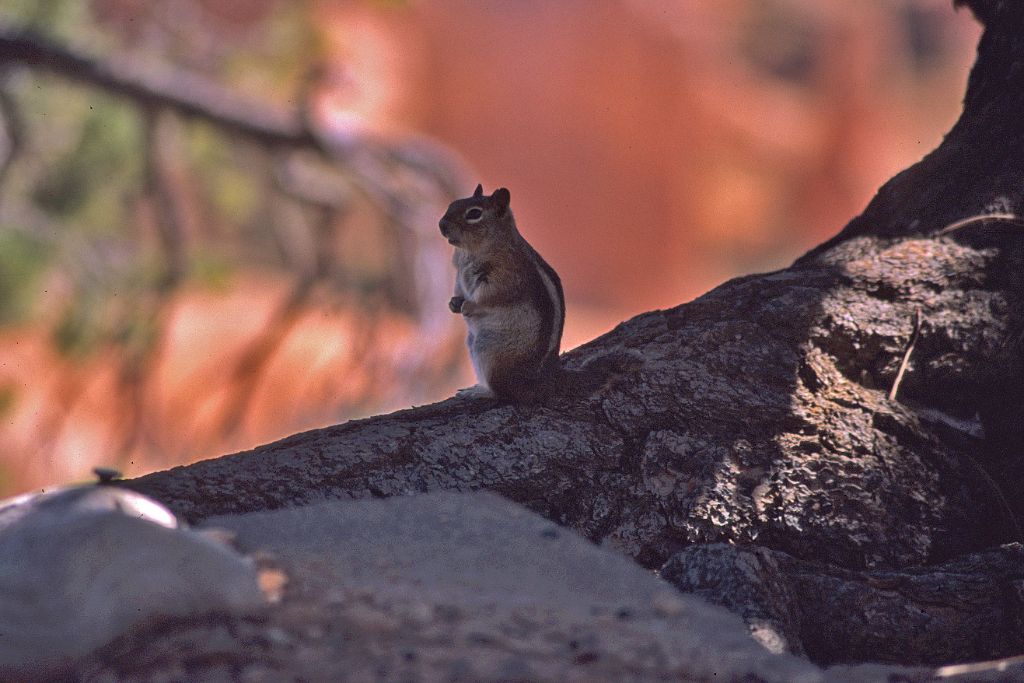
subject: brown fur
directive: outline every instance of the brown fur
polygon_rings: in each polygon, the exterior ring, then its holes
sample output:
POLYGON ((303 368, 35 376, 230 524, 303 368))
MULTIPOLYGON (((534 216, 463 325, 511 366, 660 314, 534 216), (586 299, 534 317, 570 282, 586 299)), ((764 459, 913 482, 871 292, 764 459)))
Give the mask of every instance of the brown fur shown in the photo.
POLYGON ((499 397, 520 402, 537 400, 544 392, 545 379, 559 368, 558 357, 564 317, 564 297, 559 277, 519 233, 509 205, 510 196, 507 190, 501 189, 486 197, 479 186, 472 197, 453 201, 439 224, 443 235, 456 247, 453 262, 456 269, 455 291, 449 306, 452 311, 463 315, 469 329, 467 344, 478 380, 499 397))

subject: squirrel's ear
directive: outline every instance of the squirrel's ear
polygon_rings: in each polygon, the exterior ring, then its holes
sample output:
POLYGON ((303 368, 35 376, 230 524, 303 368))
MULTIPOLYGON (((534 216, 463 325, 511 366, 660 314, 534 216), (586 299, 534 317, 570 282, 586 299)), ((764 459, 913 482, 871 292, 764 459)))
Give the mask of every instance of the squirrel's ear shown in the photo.
POLYGON ((503 215, 510 205, 510 193, 508 189, 504 188, 499 188, 492 193, 492 198, 498 211, 498 215, 503 215))
POLYGON ((482 184, 478 184, 472 196, 475 198, 483 196, 483 191, 482 184))

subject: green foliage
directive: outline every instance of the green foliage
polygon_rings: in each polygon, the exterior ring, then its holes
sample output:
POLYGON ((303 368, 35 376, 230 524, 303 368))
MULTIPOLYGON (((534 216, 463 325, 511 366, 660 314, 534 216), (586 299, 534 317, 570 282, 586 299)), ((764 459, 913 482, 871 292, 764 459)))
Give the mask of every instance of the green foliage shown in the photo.
POLYGON ((52 333, 52 338, 55 349, 63 358, 84 359, 99 347, 103 336, 99 316, 99 303, 94 295, 87 293, 72 298, 62 314, 52 333))
POLYGON ((7 22, 28 27, 40 33, 56 36, 74 37, 76 30, 80 31, 88 16, 88 3, 78 0, 4 0, 3 6, 0 10, 0 18, 7 22))
POLYGON ((137 358, 144 356, 160 339, 161 332, 158 328, 155 319, 145 311, 135 307, 127 311, 127 316, 121 320, 115 329, 113 337, 111 341, 130 357, 137 358))
MULTIPOLYGON (((132 100, 107 94, 102 89, 33 69, 15 73, 7 85, 24 118, 24 148, 2 188, 19 222, 44 228, 50 241, 44 243, 13 231, 0 232, 0 325, 22 322, 30 315, 48 269, 57 269, 71 292, 50 333, 54 347, 65 358, 82 358, 113 345, 128 353, 143 353, 159 340, 159 298, 166 293, 167 256, 159 251, 159 238, 140 217, 159 203, 139 204, 145 196, 145 158, 143 118, 132 100)), ((202 10, 185 14, 196 26, 168 26, 164 21, 169 11, 154 2, 124 9, 147 26, 118 24, 118 7, 97 12, 88 0, 6 0, 0 4, 0 23, 33 28, 56 41, 104 58, 121 59, 126 51, 160 65, 180 67, 221 82, 229 89, 292 108, 305 79, 326 53, 325 37, 308 2, 280 2, 256 25, 220 32, 214 23, 204 23, 202 10)), ((178 199, 184 207, 185 278, 206 287, 223 290, 238 267, 281 263, 281 233, 272 223, 280 218, 272 203, 290 201, 271 192, 274 160, 268 151, 202 122, 185 120, 168 130, 172 160, 181 162, 178 199)), ((391 245, 354 259, 353 275, 339 278, 359 292, 379 289, 392 263, 391 245)), ((374 0, 390 7, 404 2, 374 0)))
POLYGON ((279 101, 293 104, 293 99, 311 65, 317 64, 325 52, 325 44, 321 32, 311 23, 308 9, 304 3, 289 2, 279 4, 278 8, 264 24, 258 44, 248 43, 245 48, 231 52, 223 65, 221 74, 225 82, 246 91, 259 93, 261 97, 276 93, 279 101))
POLYGON ((159 284, 165 276, 165 264, 154 255, 144 256, 137 255, 130 266, 105 271, 100 276, 79 280, 75 295, 70 297, 52 333, 52 341, 59 355, 71 359, 83 359, 104 347, 114 346, 129 357, 141 357, 158 342, 161 333, 154 312, 159 284))
POLYGON ((141 155, 138 117, 129 109, 103 98, 95 98, 84 115, 75 144, 47 169, 33 190, 32 199, 41 209, 61 219, 74 219, 78 226, 90 228, 92 232, 102 234, 117 233, 127 218, 124 196, 127 192, 137 191, 141 183, 141 155))
POLYGON ((223 232, 237 232, 237 226, 250 220, 252 213, 262 208, 260 197, 262 190, 251 168, 243 168, 238 157, 240 148, 209 125, 196 124, 189 127, 186 139, 188 164, 198 177, 198 185, 203 191, 203 198, 215 212, 213 218, 223 232))
POLYGON ((190 275, 196 282, 210 290, 223 292, 228 289, 235 269, 230 261, 208 252, 202 252, 194 256, 190 265, 190 275))
POLYGON ((50 262, 51 250, 47 245, 29 235, 9 230, 0 232, 0 325, 8 325, 23 321, 31 315, 39 283, 50 262))
POLYGON ((0 385, 0 419, 11 413, 17 402, 17 391, 15 387, 11 382, 0 385))

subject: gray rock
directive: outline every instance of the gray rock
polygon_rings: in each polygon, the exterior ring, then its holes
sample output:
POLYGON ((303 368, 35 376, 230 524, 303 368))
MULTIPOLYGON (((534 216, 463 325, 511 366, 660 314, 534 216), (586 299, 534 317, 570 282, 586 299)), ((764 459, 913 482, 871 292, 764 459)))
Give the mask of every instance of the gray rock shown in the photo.
MULTIPOLYGON (((280 559, 289 575, 299 575, 303 589, 321 594, 343 586, 346 591, 369 591, 386 598, 428 600, 434 604, 450 603, 468 611, 489 605, 555 605, 560 611, 588 617, 596 613, 612 614, 626 608, 636 615, 653 612, 653 601, 678 592, 622 555, 600 549, 574 533, 496 495, 481 492, 463 494, 441 493, 381 500, 330 502, 289 509, 212 518, 198 528, 211 525, 234 532, 237 545, 244 551, 269 553, 280 559)), ((679 596, 690 610, 697 610, 698 616, 733 624, 736 620, 719 610, 707 608, 703 602, 679 596)))
MULTIPOLYGON (((289 577, 283 600, 269 611, 269 622, 236 621, 229 630, 238 636, 230 661, 239 670, 263 670, 270 678, 326 680, 607 681, 664 679, 699 680, 822 681, 820 669, 791 655, 774 655, 754 642, 739 617, 678 591, 620 554, 600 547, 506 500, 489 493, 442 493, 378 500, 329 502, 275 511, 216 517, 206 523, 235 532, 238 545, 248 553, 271 558, 289 577)), ((186 657, 202 663, 209 636, 185 621, 177 634, 164 629, 103 652, 103 664, 89 670, 91 675, 111 675, 119 680, 139 680, 186 657), (168 661, 169 642, 188 642, 175 648, 181 659, 168 661)), ((185 666, 201 679, 206 669, 185 666)), ((217 646, 222 659, 227 648, 217 646)))
POLYGON ((50 493, 21 497, 0 503, 0 680, 50 675, 132 628, 157 616, 179 616, 216 611, 253 611, 263 603, 253 564, 204 534, 180 527, 172 514, 161 505, 141 495, 107 486, 86 486, 50 493))

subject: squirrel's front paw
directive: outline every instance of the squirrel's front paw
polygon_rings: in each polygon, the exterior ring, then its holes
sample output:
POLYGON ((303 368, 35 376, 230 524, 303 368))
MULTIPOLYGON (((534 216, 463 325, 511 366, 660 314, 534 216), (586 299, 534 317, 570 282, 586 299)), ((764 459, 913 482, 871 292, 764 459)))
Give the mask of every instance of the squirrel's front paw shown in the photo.
POLYGON ((448 305, 451 312, 457 314, 462 312, 462 308, 465 301, 464 297, 457 296, 453 296, 450 300, 448 305))

